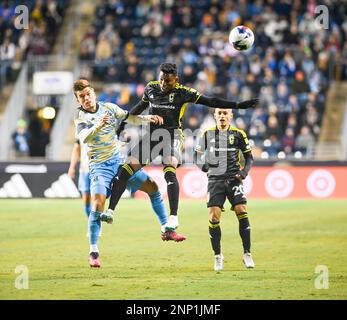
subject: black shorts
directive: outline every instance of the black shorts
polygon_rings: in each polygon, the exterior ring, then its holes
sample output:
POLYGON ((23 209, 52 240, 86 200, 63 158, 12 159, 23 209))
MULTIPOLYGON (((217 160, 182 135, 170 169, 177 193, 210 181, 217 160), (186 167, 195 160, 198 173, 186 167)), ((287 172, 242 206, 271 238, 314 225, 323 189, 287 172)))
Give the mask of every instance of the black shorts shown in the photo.
POLYGON ((172 133, 163 135, 150 133, 146 133, 139 142, 135 144, 129 152, 128 155, 137 158, 142 165, 147 165, 160 155, 162 158, 162 163, 165 164, 166 158, 169 156, 173 156, 177 159, 180 165, 182 159, 183 141, 183 135, 180 133, 172 133))
POLYGON ((213 180, 209 179, 208 186, 207 207, 220 207, 222 210, 226 199, 227 198, 232 206, 231 209, 234 210, 234 207, 239 204, 246 204, 247 201, 242 182, 236 179, 220 180, 213 180))

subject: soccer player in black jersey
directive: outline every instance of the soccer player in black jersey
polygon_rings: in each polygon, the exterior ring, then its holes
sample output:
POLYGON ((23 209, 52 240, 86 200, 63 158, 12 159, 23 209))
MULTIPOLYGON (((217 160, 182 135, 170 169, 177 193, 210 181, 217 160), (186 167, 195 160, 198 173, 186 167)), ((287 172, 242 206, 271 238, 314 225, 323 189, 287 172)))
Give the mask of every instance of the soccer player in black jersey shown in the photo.
POLYGON ((250 146, 245 132, 230 125, 232 114, 232 110, 216 108, 214 115, 217 125, 203 132, 195 148, 195 159, 197 164, 208 176, 208 195, 207 204, 209 216, 209 232, 211 243, 215 256, 214 270, 219 271, 223 269, 223 256, 221 250, 221 232, 220 221, 224 203, 227 197, 239 221, 239 233, 242 240, 244 252, 243 257, 243 262, 247 268, 254 268, 254 263, 250 251, 251 244, 250 235, 250 226, 248 218, 246 205, 247 201, 243 186, 242 180, 246 178, 253 162, 253 159, 250 146), (240 163, 240 153, 242 153, 245 161, 243 169, 240 163))
MULTIPOLYGON (((194 89, 183 86, 178 81, 177 68, 176 64, 170 63, 163 63, 160 67, 159 81, 153 81, 148 83, 145 89, 142 99, 130 110, 130 114, 137 115, 148 109, 150 115, 158 115, 162 117, 164 121, 156 125, 150 125, 149 131, 130 152, 126 163, 120 169, 114 180, 109 205, 110 213, 114 209, 125 189, 127 180, 139 169, 152 161, 156 156, 161 155, 164 166, 164 176, 167 183, 167 191, 170 208, 170 215, 167 229, 168 233, 178 227, 178 220, 177 216, 179 197, 179 184, 176 175, 176 169, 180 161, 180 153, 183 146, 182 139, 182 126, 181 122, 187 103, 199 104, 207 106, 230 108, 231 109, 243 109, 255 107, 258 102, 258 99, 249 100, 238 103, 215 97, 209 97, 202 95, 194 89), (162 147, 158 153, 153 152, 159 149, 159 143, 162 147)), ((163 240, 166 240, 164 233, 163 240)))

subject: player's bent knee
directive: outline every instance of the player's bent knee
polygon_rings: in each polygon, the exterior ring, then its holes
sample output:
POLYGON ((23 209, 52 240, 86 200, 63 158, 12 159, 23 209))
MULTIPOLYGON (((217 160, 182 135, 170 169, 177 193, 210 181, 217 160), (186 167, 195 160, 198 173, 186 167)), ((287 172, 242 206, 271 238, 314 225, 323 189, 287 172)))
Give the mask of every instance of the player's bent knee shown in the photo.
POLYGON ((221 217, 221 209, 218 207, 210 207, 209 210, 209 220, 213 222, 219 222, 221 217))
POLYGON ((236 205, 234 208, 235 213, 238 214, 242 213, 243 212, 247 212, 247 208, 246 204, 238 204, 240 205, 236 205))
POLYGON ((153 193, 158 191, 159 190, 158 186, 156 182, 150 178, 148 178, 141 187, 141 191, 143 191, 149 194, 149 193, 153 193))
POLYGON ((213 217, 208 219, 210 220, 208 221, 211 221, 213 223, 219 223, 220 221, 220 217, 213 217))

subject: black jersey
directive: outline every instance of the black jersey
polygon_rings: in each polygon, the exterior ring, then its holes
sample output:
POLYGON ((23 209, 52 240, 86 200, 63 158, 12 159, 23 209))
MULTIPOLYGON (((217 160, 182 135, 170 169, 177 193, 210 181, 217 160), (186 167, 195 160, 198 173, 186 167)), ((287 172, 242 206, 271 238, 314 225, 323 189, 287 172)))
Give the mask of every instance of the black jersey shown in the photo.
POLYGON ((241 153, 246 153, 251 152, 251 150, 246 133, 242 130, 231 126, 225 131, 220 130, 215 126, 203 132, 195 148, 196 152, 205 154, 205 160, 210 166, 208 173, 208 179, 225 179, 234 177, 240 169, 241 165, 241 153))
MULTIPOLYGON (((148 103, 149 101, 149 114, 162 116, 164 120, 164 124, 160 126, 160 128, 164 128, 170 130, 182 128, 181 120, 184 114, 185 108, 187 103, 196 103, 201 95, 197 90, 183 86, 184 85, 177 84, 173 90, 167 93, 161 92, 159 81, 151 81, 146 85, 142 101, 148 103)), ((159 127, 151 124, 151 129, 155 129, 159 127)))

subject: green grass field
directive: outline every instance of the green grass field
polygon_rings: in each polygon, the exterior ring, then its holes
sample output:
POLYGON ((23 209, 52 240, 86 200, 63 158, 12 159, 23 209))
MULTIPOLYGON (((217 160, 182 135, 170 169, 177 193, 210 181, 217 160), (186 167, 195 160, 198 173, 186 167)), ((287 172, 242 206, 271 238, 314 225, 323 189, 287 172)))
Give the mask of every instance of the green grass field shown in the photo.
POLYGON ((0 299, 131 299, 137 300, 156 299, 163 300, 206 299, 210 300, 255 299, 347 299, 347 210, 346 201, 322 200, 318 201, 250 200, 249 212, 252 229, 252 250, 256 268, 248 271, 241 261, 242 252, 237 220, 233 213, 228 211, 223 214, 222 225, 222 247, 225 258, 224 271, 217 273, 213 270, 213 255, 208 234, 207 212, 203 201, 180 201, 180 231, 189 237, 184 243, 161 242, 159 224, 151 211, 149 201, 121 200, 115 223, 111 225, 103 225, 103 233, 99 243, 102 266, 99 270, 88 267, 88 241, 86 237, 86 219, 82 210, 82 200, 1 200, 0 213, 0 241, 1 245, 0 272, 0 299), (329 273, 329 289, 315 289, 315 268, 319 265, 327 266, 329 273), (15 289, 15 279, 21 275, 14 272, 17 265, 25 265, 29 271, 29 290, 15 289))

